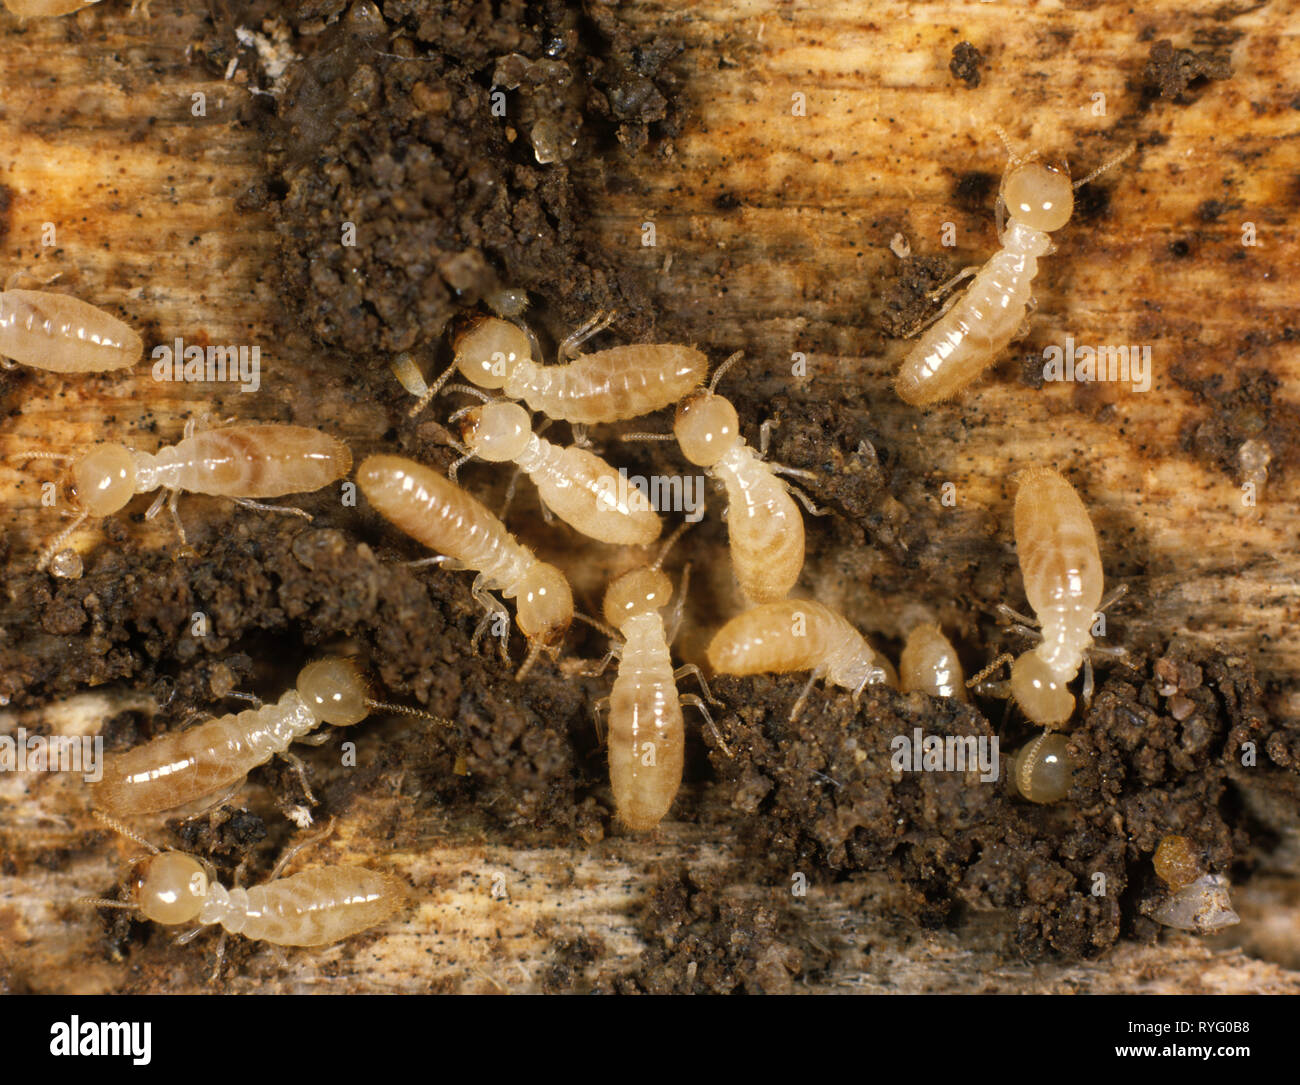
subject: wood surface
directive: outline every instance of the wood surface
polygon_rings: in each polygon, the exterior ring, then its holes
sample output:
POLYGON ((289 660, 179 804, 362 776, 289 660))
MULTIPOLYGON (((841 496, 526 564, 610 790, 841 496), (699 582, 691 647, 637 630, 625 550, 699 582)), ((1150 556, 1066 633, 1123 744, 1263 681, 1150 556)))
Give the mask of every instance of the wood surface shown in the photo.
MULTIPOLYGON (((952 557, 997 533, 1009 547, 1010 476, 1018 466, 1053 462, 1082 483, 1111 573, 1144 569, 1139 603, 1121 617, 1130 636, 1155 640, 1176 633, 1250 657, 1266 684, 1272 713, 1300 714, 1300 567, 1292 423, 1300 358, 1295 346, 1300 168, 1293 78, 1300 65, 1300 29, 1287 5, 1059 3, 657 3, 636 0, 623 13, 636 26, 686 41, 688 120, 668 159, 646 158, 619 192, 591 207, 591 236, 642 276, 660 311, 659 329, 721 355, 743 347, 774 394, 865 395, 904 509, 936 506, 944 482, 957 487, 952 557), (999 174, 1005 159, 993 123, 1019 146, 1064 154, 1080 175, 1135 138, 1139 152, 1104 181, 1110 208, 1086 227, 1066 226, 1042 268, 1027 350, 1062 341, 1150 344, 1155 381, 1146 394, 1103 386, 1026 387, 1011 353, 966 398, 923 413, 894 398, 889 379, 908 346, 878 330, 882 292, 899 271, 890 241, 900 233, 914 253, 979 264, 995 246, 991 196, 978 210, 959 206, 953 186, 966 170, 999 174), (1222 377, 1230 388, 1243 367, 1268 370, 1280 382, 1264 437, 1276 442, 1256 507, 1242 506, 1242 478, 1187 449, 1185 437, 1220 409, 1196 396, 1187 381, 1222 377), (1140 84, 1152 41, 1230 54, 1233 76, 1194 89, 1185 101, 1144 101, 1140 84), (954 45, 969 39, 985 57, 981 86, 970 90, 947 70, 954 45), (778 374, 793 351, 808 354, 808 377, 783 389, 778 374), (1197 214, 1207 199, 1233 208, 1211 223, 1197 214), (957 249, 940 246, 942 223, 956 225, 957 249), (1240 244, 1246 221, 1256 223, 1258 247, 1240 244), (656 224, 656 247, 642 246, 643 223, 656 224), (791 115, 794 94, 805 95, 806 116, 791 115)), ((277 319, 272 221, 234 204, 263 167, 255 133, 234 118, 243 89, 186 60, 202 16, 197 5, 155 2, 147 19, 109 0, 72 18, 26 22, 0 15, 0 179, 12 196, 0 224, 6 269, 24 268, 132 320, 150 345, 181 335, 213 343, 265 341, 277 319), (193 92, 207 94, 207 117, 191 116, 193 92), (41 247, 44 222, 56 223, 57 247, 41 247)), ((246 952, 223 981, 231 990, 538 991, 557 941, 588 934, 605 946, 588 977, 631 964, 641 949, 632 914, 648 883, 670 863, 725 870, 734 852, 727 811, 697 796, 705 815, 644 838, 615 835, 589 847, 558 847, 452 823, 430 826, 392 852, 387 837, 403 811, 399 782, 362 800, 312 859, 376 863, 436 889, 406 918, 323 952, 246 952), (488 892, 495 873, 506 874, 507 900, 488 892)), ((1250 883, 1233 889, 1244 923, 1213 940, 1169 932, 1157 946, 1122 945, 1094 962, 1021 962, 1007 917, 979 915, 954 932, 919 931, 897 917, 883 876, 815 887, 804 904, 817 939, 832 949, 809 989, 851 991, 1300 991, 1300 911, 1294 831, 1250 883)), ((113 959, 98 914, 72 901, 111 886, 129 850, 93 836, 78 780, 0 775, 0 950, 0 988, 48 991, 203 990, 211 951, 169 949, 161 934, 127 959, 113 959)), ((112 433, 175 440, 187 412, 276 418, 303 378, 296 359, 268 352, 259 396, 155 384, 145 364, 129 375, 76 381, 30 371, 9 385, 0 422, 0 451, 79 446, 112 433)), ((35 473, 0 465, 0 519, 15 548, 35 551, 51 529, 35 473)), ((0 732, 55 718, 64 732, 87 731, 137 693, 106 688, 38 709, 0 712, 0 732)), ((812 581, 887 637, 906 598, 873 598, 838 584, 829 568, 812 581)), ((317 406, 359 455, 375 447, 374 420, 363 408, 341 409, 327 384, 317 406)), ((788 887, 740 882, 733 894, 760 901, 788 887)))

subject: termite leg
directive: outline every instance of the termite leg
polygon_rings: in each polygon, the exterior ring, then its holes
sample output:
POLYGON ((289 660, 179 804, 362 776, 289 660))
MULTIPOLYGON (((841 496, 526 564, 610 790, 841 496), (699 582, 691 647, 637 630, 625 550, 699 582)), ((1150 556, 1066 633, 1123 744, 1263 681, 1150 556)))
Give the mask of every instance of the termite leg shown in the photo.
POLYGON ((182 546, 187 546, 187 538, 183 525, 179 516, 178 503, 180 492, 179 488, 170 491, 167 503, 168 509, 182 546))
POLYGON ((247 779, 246 775, 237 781, 207 800, 195 811, 181 818, 182 823, 192 821, 223 805, 235 795, 243 786, 247 779))
POLYGON ((706 700, 711 704, 721 707, 724 703, 714 698, 704 676, 699 667, 693 664, 684 664, 675 671, 673 676, 675 681, 687 676, 694 676, 698 682, 706 700))
POLYGON ((544 523, 550 525, 554 523, 555 515, 541 498, 539 493, 538 500, 544 523))
POLYGON ((1018 340, 1027 336, 1030 330, 1030 324, 1032 317, 1038 306, 1037 298, 1031 295, 1027 302, 1024 316, 1013 337, 1013 340, 1018 340))
POLYGON ((760 425, 760 431, 759 452, 762 457, 766 457, 770 443, 771 431, 779 425, 779 420, 774 418, 769 418, 760 425))
POLYGON ((7 291, 12 289, 21 288, 20 284, 26 282, 29 287, 36 288, 47 286, 62 277, 62 272, 57 273, 45 279, 40 278, 27 269, 15 269, 6 279, 3 289, 7 291))
POLYGON ((414 569, 425 567, 431 565, 440 565, 454 560, 446 555, 436 555, 403 563, 405 567, 414 569))
POLYGON ((1030 631, 1032 634, 1032 628, 1038 625, 1036 619, 1024 615, 1010 607, 1004 603, 999 603, 995 609, 998 615, 1012 623, 1030 627, 1030 631))
POLYGON ((248 702, 259 709, 263 706, 264 702, 254 694, 232 690, 225 694, 226 697, 244 700, 248 702))
MULTIPOLYGON (((471 651, 477 651, 478 642, 494 618, 504 622, 504 627, 508 632, 510 620, 507 608, 486 589, 481 575, 475 579, 471 589, 472 596, 487 612, 477 628, 471 641, 471 651)), ((501 638, 501 649, 503 660, 509 661, 507 640, 508 633, 501 638)))
POLYGON ((788 720, 792 723, 796 721, 802 710, 814 684, 821 675, 821 669, 814 669, 793 706, 788 720))
POLYGON ((608 710, 610 705, 610 697, 605 697, 595 701, 592 705, 592 711, 595 723, 597 733, 598 743, 602 745, 605 743, 604 727, 601 716, 603 712, 608 710))
MULTIPOLYGON (((588 426, 580 423, 572 423, 571 428, 573 443, 575 447, 587 449, 592 447, 592 443, 589 438, 588 433, 588 426)), ((542 432, 540 426, 536 433, 542 432)))
POLYGON ((306 800, 309 806, 318 805, 315 799, 307 778, 306 767, 302 761, 290 751, 286 750, 279 755, 289 763, 298 777, 303 789, 306 800))
POLYGON ((1128 592, 1128 584, 1120 584, 1105 597, 1099 605, 1098 612, 1103 613, 1114 604, 1128 592))
POLYGON ((819 517, 829 515, 832 510, 828 507, 816 505, 811 498, 800 488, 791 484, 787 483, 786 488, 805 508, 811 515, 819 517))
MULTIPOLYGON (((947 299, 936 313, 922 318, 907 328, 903 333, 903 338, 913 338, 938 321, 949 311, 964 294, 960 293, 955 293, 947 299)), ((937 289, 937 293, 941 293, 969 273, 973 274, 976 269, 966 268, 947 283, 937 289)), ((935 297, 936 291, 932 291, 927 297, 935 297)))
POLYGON ((1099 645, 1095 643, 1088 648, 1088 654, 1101 656, 1107 658, 1119 660, 1125 659, 1128 655, 1127 650, 1120 646, 1108 645, 1099 645))
POLYGON ((312 521, 312 515, 297 507, 275 505, 259 502, 244 498, 235 497, 231 499, 235 504, 258 511, 279 513, 297 516, 308 521, 312 521))
POLYGON ((514 498, 516 492, 518 480, 522 473, 522 468, 516 467, 508 485, 505 498, 498 514, 498 518, 504 521, 508 510, 514 498))
POLYGON ((620 653, 611 649, 599 663, 591 666, 583 666, 573 669, 572 673, 574 677, 595 678, 600 677, 608 667, 610 663, 619 657, 620 653))
POLYGON ((610 326, 618 316, 617 310, 611 309, 596 313, 592 318, 575 330, 561 342, 557 354, 559 363, 565 363, 576 354, 580 345, 610 326))
POLYGON ((0 368, 7 370, 12 370, 18 368, 18 363, 7 357, 0 357, 0 368))
POLYGON ((1085 653, 1083 665, 1084 679, 1081 691, 1081 697, 1085 712, 1090 708, 1094 689, 1094 674, 1090 659, 1085 653))
POLYGON ((707 725, 725 756, 730 759, 734 757, 721 736, 704 702, 697 695, 689 694, 680 696, 680 703, 690 705, 696 708, 704 717, 707 725))

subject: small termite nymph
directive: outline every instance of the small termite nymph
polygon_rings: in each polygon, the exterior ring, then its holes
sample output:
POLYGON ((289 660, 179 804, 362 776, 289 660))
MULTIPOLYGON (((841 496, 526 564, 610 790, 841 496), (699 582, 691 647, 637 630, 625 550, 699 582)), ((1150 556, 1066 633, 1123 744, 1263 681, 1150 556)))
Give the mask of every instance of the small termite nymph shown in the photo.
MULTIPOLYGON (((642 490, 630 485, 600 457, 582 447, 557 447, 533 431, 527 411, 514 401, 491 401, 457 412, 461 437, 472 456, 491 462, 513 462, 536 483, 543 506, 582 533, 601 542, 644 547, 658 538, 662 524, 642 490)), ((448 475, 454 483, 463 458, 451 467, 448 475)))
POLYGON ((1073 191, 1121 162, 1135 150, 1134 144, 1073 185, 1065 167, 1040 161, 1036 154, 1023 158, 1011 154, 998 197, 998 232, 1001 249, 981 268, 967 268, 934 293, 941 294, 971 274, 975 279, 964 292, 953 295, 906 356, 895 382, 897 394, 910 405, 925 406, 947 399, 961 391, 997 360, 1003 350, 1019 333, 1034 304, 1030 288, 1038 269, 1038 259, 1054 250, 1050 234, 1062 228, 1073 214, 1073 191), (1001 221, 1004 207, 1011 220, 1004 229, 1001 221))
POLYGON ((1034 803, 1049 804, 1061 801, 1068 794, 1075 766, 1069 756, 1067 737, 1060 733, 1045 732, 1024 745, 1008 759, 1007 782, 1014 793, 1034 803))
MULTIPOLYGON (((35 290, 7 289, 0 293, 0 356, 39 369, 68 374, 112 371, 134 365, 143 356, 143 343, 140 336, 124 322, 96 307, 69 295, 35 290)), ((64 11, 24 12, 19 14, 62 14, 81 6, 68 8, 64 11)))
POLYGON ((582 425, 604 423, 634 418, 673 404, 702 382, 708 369, 706 355, 693 348, 670 344, 633 344, 611 348, 583 356, 575 356, 580 344, 609 325, 615 314, 602 313, 569 336, 559 347, 558 365, 548 366, 536 362, 528 335, 516 325, 496 317, 474 318, 456 339, 454 367, 429 386, 410 413, 418 414, 456 369, 473 384, 485 390, 500 390, 507 398, 524 401, 530 410, 554 419, 582 425))
POLYGON ((279 873, 303 845, 286 852, 266 882, 248 889, 223 887, 208 866, 188 853, 162 850, 116 821, 97 813, 100 822, 145 848, 150 853, 136 865, 128 901, 83 898, 82 903, 136 911, 144 918, 166 926, 198 924, 176 941, 185 944, 207 927, 218 926, 228 933, 283 946, 322 946, 345 939, 383 922, 409 903, 412 894, 406 883, 390 875, 362 868, 334 866, 323 867, 280 878, 279 873))
POLYGON ((345 476, 353 465, 349 448, 336 438, 311 428, 277 424, 237 424, 194 434, 194 420, 189 421, 182 441, 151 454, 116 444, 103 444, 76 458, 49 452, 16 453, 14 459, 71 460, 69 492, 80 514, 45 546, 37 566, 43 569, 65 541, 88 517, 106 517, 121 510, 135 495, 162 488, 145 518, 153 519, 166 501, 183 544, 186 538, 176 507, 181 491, 231 498, 241 506, 267 511, 284 512, 310 519, 308 514, 298 509, 264 504, 251 499, 314 491, 345 476))
POLYGON ((1162 838, 1153 858, 1153 865, 1157 874, 1169 889, 1170 895, 1148 913, 1151 917, 1163 925, 1200 934, 1210 934, 1239 923, 1239 917, 1232 907, 1228 892, 1229 883, 1223 876, 1204 873, 1188 839, 1174 834, 1162 838))
POLYGON ((488 612, 475 635, 475 642, 495 616, 508 623, 508 611, 490 592, 499 590, 506 599, 517 599, 519 628, 530 641, 530 651, 517 676, 524 676, 543 650, 556 655, 573 617, 573 598, 567 579, 557 567, 538 560, 531 550, 519 543, 500 520, 471 495, 430 468, 403 458, 389 455, 373 455, 362 462, 357 472, 358 486, 379 513, 406 534, 443 556, 449 569, 471 569, 478 573, 472 588, 473 596, 488 612))
MULTIPOLYGON (((825 514, 803 492, 780 479, 778 474, 815 478, 814 473, 765 461, 773 422, 763 423, 759 450, 755 451, 740 434, 738 414, 731 402, 713 391, 726 370, 742 356, 737 352, 717 369, 708 388, 699 388, 678 405, 673 431, 684 458, 708 471, 724 484, 728 497, 727 519, 733 568, 743 594, 752 601, 762 603, 784 598, 797 581, 804 565, 805 539, 803 519, 790 494, 796 495, 813 516, 825 514)), ((633 434, 627 440, 656 435, 633 434)))
POLYGON ((301 764, 289 752, 290 744, 303 740, 323 724, 342 727, 358 723, 377 708, 436 719, 416 710, 370 700, 368 685, 353 662, 342 657, 330 657, 307 664, 300 672, 295 686, 275 703, 215 718, 188 729, 164 734, 136 748, 107 756, 102 779, 91 786, 94 804, 119 816, 159 812, 236 789, 252 769, 279 754, 297 766, 310 801, 311 796, 301 764))
MULTIPOLYGON (((679 695, 675 681, 689 674, 697 677, 707 698, 712 699, 699 669, 692 664, 673 669, 669 645, 674 631, 666 628, 661 612, 672 596, 672 585, 660 566, 682 528, 670 538, 655 563, 631 570, 615 579, 606 590, 603 607, 606 623, 624 639, 612 647, 609 658, 619 658, 618 673, 609 697, 596 705, 609 705, 607 742, 611 785, 618 819, 631 830, 644 831, 656 828, 668 811, 680 787, 684 761, 685 735, 681 704, 696 706, 711 728, 714 722, 699 696, 679 695)), ((684 601, 688 574, 684 574, 675 626, 680 615, 680 601, 684 601)))
POLYGON ((964 702, 968 700, 962 668, 953 645, 943 634, 937 625, 922 623, 912 628, 908 633, 899 664, 900 687, 904 692, 919 691, 938 697, 951 697, 964 702))
MULTIPOLYGON (((1014 512, 1014 530, 1027 599, 1041 624, 1041 634, 1028 627, 1035 622, 1002 604, 998 610, 1024 624, 1015 627, 1022 633, 1041 637, 1040 643, 1014 660, 1008 692, 1032 722, 1045 727, 1061 726, 1072 716, 1076 702, 1067 685, 1085 667, 1084 698, 1090 701, 1093 683, 1089 654, 1123 655, 1122 650, 1095 646, 1092 631, 1098 615, 1126 591, 1123 586, 1102 603, 1103 573, 1096 533, 1086 508, 1069 482, 1055 470, 1032 467, 1019 476, 1014 512)), ((1009 658, 1003 655, 972 681, 972 685, 1009 658)))
POLYGON ((706 654, 715 673, 737 675, 812 671, 791 711, 790 720, 797 718, 815 681, 822 677, 836 685, 852 691, 855 706, 865 686, 878 683, 897 688, 898 678, 894 669, 841 614, 823 604, 807 599, 784 599, 758 605, 732 618, 714 635, 706 654))

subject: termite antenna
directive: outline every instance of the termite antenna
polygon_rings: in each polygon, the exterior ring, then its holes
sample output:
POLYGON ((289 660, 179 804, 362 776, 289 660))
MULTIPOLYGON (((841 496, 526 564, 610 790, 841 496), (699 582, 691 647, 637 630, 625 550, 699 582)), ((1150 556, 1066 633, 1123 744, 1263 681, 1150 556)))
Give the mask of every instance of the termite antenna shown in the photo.
POLYGON ((23 462, 33 459, 44 459, 59 462, 71 462, 76 458, 72 455, 46 451, 29 450, 7 454, 4 459, 23 462))
POLYGON ((101 811, 95 810, 92 815, 106 827, 147 849, 153 855, 161 854, 161 850, 149 841, 130 829, 122 823, 101 811))
POLYGON ((139 906, 138 904, 112 900, 104 898, 90 897, 80 897, 75 899, 75 903, 94 906, 120 909, 127 910, 138 910, 139 906))
POLYGON ((445 391, 450 392, 458 392, 468 394, 476 397, 485 403, 489 403, 493 401, 492 397, 482 390, 465 384, 455 384, 446 386, 445 391))
POLYGON ((1134 153, 1138 147, 1135 140, 1126 148, 1099 166, 1081 180, 1074 182, 1073 187, 1077 189, 1093 180, 1100 175, 1119 165, 1134 153))
POLYGON ((621 639, 621 634, 612 627, 603 621, 575 610, 573 617, 578 620, 590 626, 599 632, 615 640, 621 639))
POLYGON ((454 423, 470 411, 476 409, 476 405, 470 404, 457 410, 447 418, 449 424, 454 423))
POLYGON ((42 571, 47 568, 54 554, 58 552, 64 542, 88 519, 89 515, 88 511, 82 510, 69 525, 57 534, 47 543, 38 559, 36 568, 42 571))
POLYGON ((366 699, 364 702, 366 706, 374 710, 379 710, 426 719, 447 727, 455 727, 454 722, 444 717, 438 716, 413 707, 366 699))
POLYGON ((516 681, 522 680, 531 669, 544 649, 543 644, 539 641, 532 644, 524 661, 515 676, 516 681))
POLYGON ((691 526, 689 522, 683 522, 667 539, 662 547, 658 556, 650 568, 656 571, 661 569, 666 558, 672 547, 686 530, 691 526))
POLYGON ((1009 653, 1003 653, 977 674, 965 683, 967 688, 973 688, 1006 663, 1013 662, 1015 657, 1009 653))
POLYGON ((618 439, 623 442, 644 441, 665 441, 674 439, 674 435, 670 433, 660 433, 638 432, 623 435, 618 439))
POLYGON ((726 359, 721 364, 715 372, 708 388, 709 394, 714 394, 719 383, 723 375, 736 363, 743 358, 744 354, 743 350, 735 352, 726 359))
POLYGON ((431 384, 408 413, 408 417, 412 418, 419 414, 438 393, 457 369, 454 363, 431 384))
POLYGON ((996 133, 1004 147, 1009 159, 1009 165, 1015 165, 1021 160, 1015 151, 1008 135, 1004 128, 996 123, 991 125, 992 130, 996 133))

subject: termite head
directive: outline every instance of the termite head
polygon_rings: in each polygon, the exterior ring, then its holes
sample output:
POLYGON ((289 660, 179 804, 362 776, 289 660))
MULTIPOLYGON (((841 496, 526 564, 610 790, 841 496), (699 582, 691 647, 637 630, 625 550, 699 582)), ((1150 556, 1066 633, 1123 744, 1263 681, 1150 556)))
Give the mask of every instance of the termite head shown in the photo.
POLYGON ((571 623, 574 609, 571 589, 563 573, 552 565, 539 561, 534 564, 517 596, 517 619, 519 627, 532 644, 548 649, 557 648, 571 623))
POLYGON ((370 710, 369 699, 370 691, 360 671, 352 661, 342 657, 328 657, 308 664, 300 672, 295 686, 299 695, 318 720, 336 726, 355 724, 366 718, 370 710))
POLYGON ((634 569, 616 578, 609 586, 605 595, 603 606, 606 621, 616 629, 622 630, 624 625, 630 618, 654 612, 667 605, 672 595, 672 586, 668 576, 660 569, 647 566, 634 569))
POLYGON ((520 363, 531 359, 531 349, 529 341, 523 330, 508 321, 489 317, 473 319, 456 337, 454 343, 456 367, 467 380, 481 388, 492 390, 504 387, 511 374, 520 363))
POLYGON ((681 401, 677 409, 674 424, 674 433, 683 455, 691 462, 699 466, 708 467, 718 462, 736 443, 740 436, 738 414, 729 400, 706 390, 699 390, 681 401))
POLYGON ((125 506, 136 492, 137 473, 134 458, 129 450, 120 444, 108 444, 98 446, 76 460, 71 467, 69 488, 72 499, 91 516, 106 516, 116 512, 125 506))
POLYGON ((1050 726, 1067 722, 1074 711, 1075 701, 1063 680, 1058 677, 1035 650, 1031 649, 1017 658, 1012 666, 1010 684, 1011 695, 1032 722, 1042 726, 1050 726))
POLYGON ((1073 208, 1073 187, 1067 170, 1064 165, 1049 164, 1041 160, 1027 160, 1010 168, 1003 178, 1000 195, 1011 218, 1037 231, 1050 232, 1061 229, 1070 219, 1073 208))
POLYGON ((1053 803, 1064 799, 1070 789, 1074 766, 1068 755, 1068 739, 1060 733, 1045 732, 1024 746, 1011 757, 1008 769, 1008 781, 1013 791, 1029 801, 1042 804, 1053 803))
POLYGON ((148 919, 167 925, 173 925, 190 922, 198 917, 208 893, 209 876, 203 865, 192 856, 181 852, 167 851, 149 857, 140 863, 133 886, 133 899, 141 915, 148 919))
POLYGON ((460 438, 477 457, 490 462, 507 462, 517 460, 527 448, 533 432, 527 411, 516 402, 490 402, 482 406, 470 408, 460 417, 460 438))

